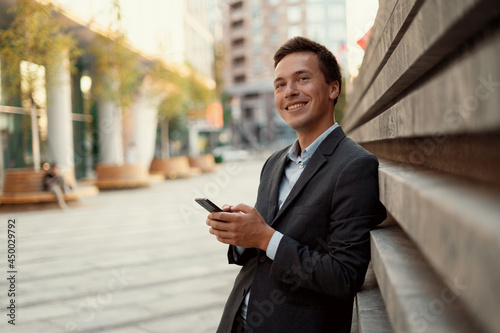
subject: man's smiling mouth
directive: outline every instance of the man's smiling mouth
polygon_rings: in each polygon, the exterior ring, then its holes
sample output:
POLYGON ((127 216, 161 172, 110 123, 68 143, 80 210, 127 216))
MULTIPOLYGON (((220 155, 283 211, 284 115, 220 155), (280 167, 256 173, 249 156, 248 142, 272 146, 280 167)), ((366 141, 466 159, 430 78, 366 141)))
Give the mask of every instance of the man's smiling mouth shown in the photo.
POLYGON ((285 108, 288 110, 293 110, 303 106, 307 104, 305 103, 298 103, 296 104, 291 105, 285 108))

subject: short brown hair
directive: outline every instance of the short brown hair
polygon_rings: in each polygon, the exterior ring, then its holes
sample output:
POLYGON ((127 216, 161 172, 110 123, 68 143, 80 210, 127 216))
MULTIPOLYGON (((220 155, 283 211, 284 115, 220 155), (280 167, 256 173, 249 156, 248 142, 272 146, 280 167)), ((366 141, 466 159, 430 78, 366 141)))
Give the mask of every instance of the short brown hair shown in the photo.
MULTIPOLYGON (((342 78, 340 67, 334 55, 324 46, 316 42, 304 37, 294 37, 283 44, 276 52, 274 56, 274 69, 284 57, 290 54, 300 52, 312 52, 316 54, 318 59, 318 66, 324 75, 327 85, 334 81, 338 81, 339 85, 339 97, 341 92, 342 78)), ((338 97, 333 101, 335 106, 339 98, 338 97)))

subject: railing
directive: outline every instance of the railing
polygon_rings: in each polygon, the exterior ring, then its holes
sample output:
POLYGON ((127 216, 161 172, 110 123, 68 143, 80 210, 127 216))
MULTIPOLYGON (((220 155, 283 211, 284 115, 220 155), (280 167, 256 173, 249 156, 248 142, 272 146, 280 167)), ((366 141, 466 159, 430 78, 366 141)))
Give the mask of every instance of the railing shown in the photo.
MULTIPOLYGON (((0 113, 15 114, 30 115, 31 111, 28 109, 21 107, 16 107, 10 106, 0 105, 0 113)), ((71 116, 73 121, 93 122, 93 116, 91 115, 75 113, 72 113, 71 116)), ((43 114, 44 109, 37 109, 37 115, 40 116, 43 114)))

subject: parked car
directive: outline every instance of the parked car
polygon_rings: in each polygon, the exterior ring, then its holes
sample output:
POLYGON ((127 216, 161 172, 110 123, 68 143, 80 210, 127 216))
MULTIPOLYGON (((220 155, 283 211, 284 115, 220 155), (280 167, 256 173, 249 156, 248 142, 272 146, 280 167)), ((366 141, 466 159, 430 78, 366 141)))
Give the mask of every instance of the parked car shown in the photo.
POLYGON ((217 162, 243 161, 247 160, 250 156, 249 152, 245 150, 239 149, 232 146, 220 146, 222 147, 218 147, 213 150, 213 154, 217 162))

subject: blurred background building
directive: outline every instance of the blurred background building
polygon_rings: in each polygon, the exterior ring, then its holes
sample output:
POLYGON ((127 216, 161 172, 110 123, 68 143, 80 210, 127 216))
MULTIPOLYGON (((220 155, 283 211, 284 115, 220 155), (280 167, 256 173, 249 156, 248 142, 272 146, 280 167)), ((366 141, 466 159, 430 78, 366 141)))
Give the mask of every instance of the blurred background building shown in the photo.
POLYGON ((272 81, 274 71, 272 58, 275 52, 287 39, 297 36, 306 36, 326 46, 335 54, 343 69, 347 67, 346 50, 346 5, 344 0, 231 0, 223 8, 223 25, 224 29, 223 40, 225 51, 224 86, 228 96, 228 104, 232 112, 232 125, 234 137, 234 142, 256 148, 275 144, 279 146, 290 142, 295 138, 295 134, 281 119, 275 109, 272 81))
MULTIPOLYGON (((346 17, 359 2, 376 4, 372 20, 376 12, 377 0, 354 0, 348 4, 343 0, 147 0, 142 1, 116 0, 56 0, 41 2, 55 5, 51 15, 75 40, 80 51, 73 70, 63 69, 68 81, 63 85, 50 88, 46 82, 45 65, 22 61, 19 67, 19 75, 36 67, 40 80, 33 97, 36 116, 30 109, 31 97, 27 98, 20 87, 18 94, 7 93, 6 62, 0 59, 1 85, 0 115, 1 147, 1 169, 35 166, 45 162, 56 162, 75 179, 92 177, 97 163, 125 164, 128 151, 134 150, 139 162, 147 169, 152 159, 181 155, 195 155, 210 152, 219 145, 232 145, 241 148, 258 150, 283 146, 295 140, 295 134, 281 119, 275 109, 272 83, 274 70, 272 57, 277 48, 288 39, 299 35, 309 37, 327 46, 338 57, 346 82, 344 93, 348 89, 352 74, 350 60, 357 56, 360 64, 364 52, 355 43, 371 26, 364 12, 349 16, 360 21, 351 37, 346 17), (122 76, 126 77, 127 70, 140 78, 124 97, 126 106, 100 98, 96 90, 99 79, 116 75, 99 68, 93 44, 100 38, 113 40, 122 35, 129 62, 136 61, 129 69, 121 65, 122 76), (176 88, 155 96, 147 92, 151 85, 146 77, 157 62, 177 76, 168 78, 176 88), (195 104, 196 97, 203 103, 195 104)), ((9 9, 21 0, 0 0, 0 31, 8 30, 16 16, 9 9)), ((342 95, 336 110, 337 122, 341 119, 346 98, 342 95)), ((114 86, 118 83, 107 82, 104 86, 114 86)), ((100 46, 102 56, 106 49, 100 46)))
MULTIPOLYGON (((47 85, 45 66, 32 63, 27 59, 19 64, 19 76, 23 78, 18 90, 15 94, 7 93, 6 59, 0 60, 0 123, 1 171, 7 168, 38 167, 45 162, 57 162, 69 177, 78 179, 92 176, 96 163, 121 164, 126 162, 127 151, 132 146, 139 162, 147 169, 155 155, 161 155, 162 144, 172 144, 171 154, 186 154, 197 155, 205 148, 200 146, 198 133, 205 131, 212 132, 222 125, 222 111, 212 105, 210 118, 207 117, 207 109, 186 105, 178 117, 169 124, 175 129, 169 134, 175 138, 171 140, 162 133, 162 124, 164 117, 159 110, 159 105, 173 99, 175 94, 155 96, 147 92, 147 74, 158 60, 172 72, 178 73, 181 78, 195 78, 197 83, 209 92, 215 89, 214 65, 214 21, 213 4, 210 0, 162 1, 73 1, 52 1, 55 6, 51 14, 61 27, 64 33, 70 33, 80 51, 72 71, 63 62, 59 65, 64 79, 55 85, 47 85), (129 95, 130 100, 127 106, 100 100, 94 90, 98 78, 111 75, 100 70, 96 64, 96 55, 91 52, 94 42, 102 37, 111 40, 122 32, 125 37, 124 44, 131 62, 130 72, 138 72, 136 86, 129 95), (24 92, 26 70, 35 66, 38 82, 33 95, 35 114, 30 111, 30 100, 24 92), (145 17, 150 18, 148 22, 140 21, 145 17)), ((11 8, 20 1, 12 0, 0 0, 0 29, 4 31, 10 28, 16 17, 11 8)), ((187 81, 181 88, 195 90, 187 81)))

